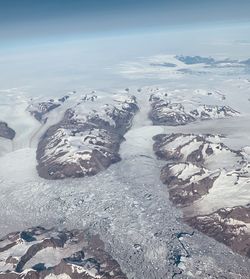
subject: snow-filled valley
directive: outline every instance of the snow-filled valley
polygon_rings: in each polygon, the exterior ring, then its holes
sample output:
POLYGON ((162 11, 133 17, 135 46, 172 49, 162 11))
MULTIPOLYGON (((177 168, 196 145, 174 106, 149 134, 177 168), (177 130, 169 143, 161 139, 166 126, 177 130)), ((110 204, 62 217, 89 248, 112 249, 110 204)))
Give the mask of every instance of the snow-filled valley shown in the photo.
MULTIPOLYGON (((242 234, 249 237, 250 219, 238 217, 247 214, 250 200, 250 172, 249 168, 250 152, 250 79, 245 71, 248 67, 246 60, 193 60, 180 56, 158 56, 120 64, 120 74, 128 80, 130 87, 105 89, 85 88, 70 92, 64 92, 59 96, 30 96, 28 89, 18 89, 0 90, 0 121, 6 122, 16 133, 13 140, 0 138, 0 236, 38 226, 60 230, 86 230, 94 235, 98 235, 105 245, 105 250, 120 266, 123 273, 130 279, 175 278, 248 278, 250 271, 249 253, 241 247, 248 247, 247 239, 239 243, 222 241, 202 227, 221 226, 241 224, 242 234), (112 154, 112 163, 104 163, 102 157, 98 157, 98 172, 77 176, 73 171, 68 175, 47 179, 37 171, 38 160, 37 147, 50 127, 57 129, 58 122, 67 131, 59 135, 52 129, 45 153, 49 171, 54 164, 50 158, 58 151, 62 156, 55 159, 61 164, 80 158, 86 161, 91 160, 85 149, 112 154), (188 190, 184 194, 197 190, 200 194, 180 204, 174 201, 180 186, 188 190), (137 79, 151 78, 151 85, 137 87, 137 79), (74 122, 63 122, 69 109, 74 109, 74 122), (237 211, 229 219, 221 213, 221 209, 237 211), (103 129, 103 122, 94 122, 92 115, 108 122, 108 128, 103 129), (123 131, 118 135, 125 138, 116 140, 116 135, 109 125, 123 131), (84 132, 75 129, 75 124, 89 126, 84 132), (134 99, 138 108, 131 113, 129 106, 134 99), (211 180, 205 184, 199 183, 212 173, 211 180), (159 136, 157 150, 155 146, 157 135, 168 135, 163 139, 159 136), (113 160, 113 152, 119 154, 120 160, 113 160), (90 143, 85 140, 90 136, 96 140, 90 143), (112 138, 112 147, 105 140, 112 138), (70 96, 60 102, 62 96, 70 96), (175 177, 169 181, 170 175, 175 177), (204 218, 210 218, 203 223, 204 218), (207 188, 199 192, 202 187, 207 188)), ((7 256, 24 252, 14 249, 3 256, 0 242, 0 279, 7 256)), ((43 262, 47 255, 37 253, 26 266, 28 270, 35 264, 43 262)), ((64 258, 72 255, 65 252, 64 258)))

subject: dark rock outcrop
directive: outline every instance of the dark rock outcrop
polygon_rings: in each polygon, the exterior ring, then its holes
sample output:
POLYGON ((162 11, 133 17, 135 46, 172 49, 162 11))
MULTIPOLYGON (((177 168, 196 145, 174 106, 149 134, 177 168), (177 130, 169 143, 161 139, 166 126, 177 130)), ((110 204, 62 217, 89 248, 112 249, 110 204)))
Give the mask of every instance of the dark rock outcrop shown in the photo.
POLYGON ((210 57, 193 56, 188 56, 178 55, 180 56, 175 56, 175 58, 184 63, 188 65, 198 64, 203 63, 209 65, 214 64, 216 62, 214 58, 210 57))
POLYGON ((48 113, 57 108, 61 106, 65 101, 69 99, 70 95, 74 94, 76 92, 71 92, 71 93, 60 98, 56 100, 54 99, 50 99, 46 101, 36 102, 31 102, 27 109, 34 118, 38 121, 42 123, 46 123, 48 116, 47 118, 48 113))
POLYGON ((0 137, 1 137, 12 140, 14 139, 16 133, 15 132, 12 128, 9 127, 7 123, 0 121, 0 137))
POLYGON ((159 101, 153 101, 151 104, 151 110, 149 114, 149 117, 152 121, 154 125, 163 125, 172 126, 185 125, 188 123, 195 121, 195 119, 193 116, 186 113, 183 106, 181 104, 175 103, 169 103, 165 101, 161 100, 157 100, 159 101))
POLYGON ((53 110, 61 105, 60 102, 56 102, 56 101, 52 99, 46 102, 41 102, 37 104, 32 104, 34 105, 29 106, 28 110, 30 111, 31 115, 33 115, 37 121, 38 120, 40 122, 45 123, 47 120, 46 114, 53 110))

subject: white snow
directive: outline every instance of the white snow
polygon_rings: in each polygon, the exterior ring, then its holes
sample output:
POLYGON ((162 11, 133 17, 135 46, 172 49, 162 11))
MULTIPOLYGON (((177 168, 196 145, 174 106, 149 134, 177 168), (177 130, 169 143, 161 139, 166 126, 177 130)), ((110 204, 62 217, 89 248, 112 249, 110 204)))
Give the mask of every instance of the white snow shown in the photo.
POLYGON ((47 279, 71 279, 71 277, 70 276, 66 274, 62 274, 58 275, 57 275, 52 274, 48 275, 44 278, 47 279))
POLYGON ((219 209, 219 208, 230 207, 245 205, 249 202, 249 191, 250 179, 242 177, 243 178, 237 179, 237 174, 228 175, 227 171, 222 171, 221 175, 215 181, 212 188, 209 190, 209 194, 205 196, 200 200, 196 201, 194 205, 194 209, 201 214, 205 214, 210 213, 219 209))
POLYGON ((70 256, 81 249, 81 245, 77 244, 78 245, 71 245, 67 247, 59 248, 47 247, 39 251, 25 264, 24 269, 28 269, 31 268, 37 264, 41 263, 45 263, 46 268, 55 266, 59 264, 63 258, 66 258, 70 256))

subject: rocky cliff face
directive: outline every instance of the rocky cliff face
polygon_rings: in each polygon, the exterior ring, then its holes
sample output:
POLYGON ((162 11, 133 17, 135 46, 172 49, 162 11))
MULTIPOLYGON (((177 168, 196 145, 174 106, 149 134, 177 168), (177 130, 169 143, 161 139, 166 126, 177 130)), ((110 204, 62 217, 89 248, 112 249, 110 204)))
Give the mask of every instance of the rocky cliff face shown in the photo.
POLYGON ((47 230, 41 227, 36 227, 27 230, 10 234, 0 240, 0 279, 34 279, 65 278, 80 279, 84 278, 88 279, 101 278, 109 279, 114 278, 127 279, 126 275, 122 272, 119 265, 106 251, 103 243, 98 236, 93 236, 83 231, 75 230, 69 231, 65 230, 61 231, 55 230, 47 230))
POLYGON ((37 169, 40 176, 49 179, 59 179, 67 177, 81 177, 87 175, 94 175, 113 164, 119 161, 120 157, 118 152, 120 144, 123 140, 123 136, 130 127, 134 116, 138 108, 135 97, 131 96, 114 100, 113 103, 100 106, 86 113, 84 109, 84 103, 80 103, 73 108, 67 110, 62 120, 57 124, 49 128, 39 142, 37 150, 37 158, 38 164, 37 169))
POLYGON ((0 121, 0 137, 1 137, 12 140, 14 139, 16 133, 15 132, 12 128, 9 127, 7 123, 0 121))

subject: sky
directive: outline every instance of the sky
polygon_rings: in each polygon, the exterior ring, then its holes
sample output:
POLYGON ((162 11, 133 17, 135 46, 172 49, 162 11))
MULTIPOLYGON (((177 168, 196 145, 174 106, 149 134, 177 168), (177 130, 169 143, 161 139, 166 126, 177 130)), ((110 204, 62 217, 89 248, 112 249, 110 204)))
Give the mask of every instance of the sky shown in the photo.
POLYGON ((127 85, 128 80, 123 81, 119 73, 119 66, 127 61, 135 61, 141 57, 147 57, 162 54, 176 54, 227 57, 238 59, 250 58, 250 0, 110 0, 0 0, 0 89, 13 88, 28 88, 32 94, 48 94, 70 90, 84 86, 95 87, 104 87, 127 85))
POLYGON ((186 28, 194 28, 198 26, 203 26, 221 24, 240 24, 250 22, 250 0, 244 0, 164 0, 65 0, 0 0, 0 39, 1 45, 14 43, 34 41, 41 41, 62 38, 79 37, 84 38, 126 34, 167 30, 182 26, 186 28))

